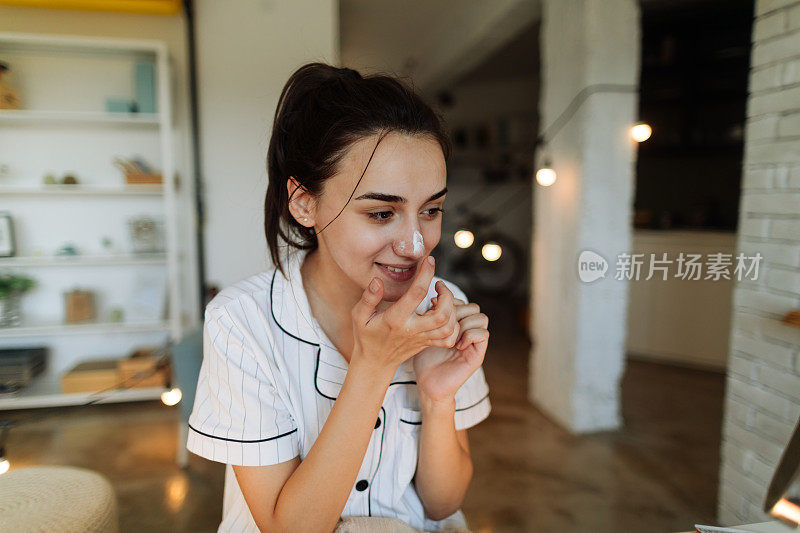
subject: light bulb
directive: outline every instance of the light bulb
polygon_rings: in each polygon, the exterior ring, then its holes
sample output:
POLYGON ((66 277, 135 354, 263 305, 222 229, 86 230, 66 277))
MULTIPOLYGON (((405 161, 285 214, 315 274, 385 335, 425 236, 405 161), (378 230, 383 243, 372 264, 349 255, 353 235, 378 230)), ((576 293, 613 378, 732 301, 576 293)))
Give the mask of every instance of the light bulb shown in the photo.
POLYGON ((456 245, 460 248, 468 248, 473 244, 474 240, 474 236, 472 232, 468 230, 460 230, 455 233, 454 237, 454 241, 456 245))
POLYGON ((168 406, 173 406, 180 402, 182 395, 180 388, 173 388, 168 391, 162 392, 161 399, 164 404, 168 406))
POLYGON ((6 459, 3 458, 0 462, 0 475, 6 473, 10 468, 10 462, 6 459))
POLYGON ((643 142, 650 138, 652 132, 652 128, 648 124, 644 123, 638 123, 631 128, 631 135, 633 139, 637 142, 643 142))
POLYGON ((495 261, 501 257, 502 253, 502 249, 500 245, 493 242, 491 242, 484 245, 481 251, 483 258, 489 261, 495 261))
POLYGON ((538 183, 543 186, 549 186, 553 184, 557 179, 556 173, 553 169, 548 166, 543 166, 545 167, 539 169, 536 174, 536 178, 538 183))

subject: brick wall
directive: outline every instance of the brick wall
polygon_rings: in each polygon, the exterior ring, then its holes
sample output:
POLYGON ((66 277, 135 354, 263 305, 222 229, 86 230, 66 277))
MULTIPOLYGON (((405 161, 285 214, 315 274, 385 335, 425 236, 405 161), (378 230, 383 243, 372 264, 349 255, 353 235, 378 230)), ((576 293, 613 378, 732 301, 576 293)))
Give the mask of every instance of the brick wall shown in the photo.
POLYGON ((800 329, 783 324, 779 320, 789 309, 800 308, 800 0, 756 0, 753 33, 743 173, 737 251, 752 255, 759 251, 764 258, 757 280, 736 281, 734 288, 722 447, 719 496, 719 522, 724 525, 769 520, 761 509, 771 476, 800 413, 800 329))

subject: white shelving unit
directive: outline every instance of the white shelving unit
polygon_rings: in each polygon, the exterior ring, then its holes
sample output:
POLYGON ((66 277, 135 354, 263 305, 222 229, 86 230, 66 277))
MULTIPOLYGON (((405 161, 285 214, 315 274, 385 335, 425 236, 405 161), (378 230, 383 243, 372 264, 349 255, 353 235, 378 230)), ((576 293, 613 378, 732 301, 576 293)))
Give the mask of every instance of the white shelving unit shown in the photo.
MULTIPOLYGON (((11 63, 10 81, 18 88, 24 110, 0 110, 0 183, 0 211, 11 212, 16 230, 17 256, 0 259, 0 271, 23 272, 37 280, 37 288, 23 296, 23 325, 0 329, 0 347, 49 346, 48 370, 14 396, 0 396, 0 410, 76 405, 96 398, 90 394, 61 394, 60 375, 82 360, 124 357, 136 347, 157 345, 182 335, 177 215, 169 57, 165 42, 156 41, 60 36, 0 32, 0 59, 11 63), (138 275, 165 278, 168 294, 165 317, 131 318, 122 322, 105 322, 103 317, 111 307, 125 307, 135 296, 128 293, 138 275), (157 113, 109 113, 104 110, 105 97, 134 99, 133 65, 142 59, 155 63, 157 113), (127 218, 139 214, 157 215, 164 220, 166 252, 158 254, 132 254, 127 236, 127 218), (93 290, 99 299, 97 323, 64 324, 62 293, 78 286, 93 290), (111 161, 116 156, 141 155, 161 171, 164 185, 128 185, 111 161), (43 185, 43 175, 49 172, 59 175, 69 172, 78 175, 79 185, 43 185), (68 242, 77 243, 83 254, 69 257, 55 256, 56 248, 68 242), (103 253, 98 242, 108 236, 117 246, 116 253, 103 253)), ((105 393, 103 403, 157 399, 163 390, 158 388, 121 390, 105 393)))
POLYGON ((165 193, 162 185, 140 185, 106 186, 64 185, 47 185, 36 187, 29 186, 7 187, 0 187, 0 197, 6 196, 13 196, 24 197, 28 196, 43 197, 84 196, 88 197, 97 196, 161 196, 165 193))

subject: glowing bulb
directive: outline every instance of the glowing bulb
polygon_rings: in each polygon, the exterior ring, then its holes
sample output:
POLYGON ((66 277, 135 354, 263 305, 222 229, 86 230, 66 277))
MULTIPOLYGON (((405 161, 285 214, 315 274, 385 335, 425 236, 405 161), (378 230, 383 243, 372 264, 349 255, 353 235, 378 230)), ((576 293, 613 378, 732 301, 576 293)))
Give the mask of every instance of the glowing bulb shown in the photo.
POLYGON ((796 523, 800 523, 800 507, 793 502, 785 498, 781 498, 773 507, 770 512, 773 516, 786 519, 796 523))
POLYGON ((644 123, 640 123, 635 125, 631 129, 631 135, 633 139, 637 142, 643 142, 650 138, 652 132, 652 128, 648 124, 644 123))
POLYGON ((489 261, 495 261, 501 257, 502 253, 502 249, 500 245, 496 243, 491 242, 484 245, 481 250, 483 258, 489 261))
POLYGON ((180 388, 173 388, 168 391, 162 392, 161 399, 164 404, 168 406, 173 406, 180 402, 182 395, 180 388))
POLYGON ((553 184, 556 180, 556 172, 551 168, 546 166, 539 169, 536 174, 536 178, 538 183, 543 186, 549 186, 553 184))
POLYGON ((455 233, 454 237, 454 241, 456 245, 460 248, 467 248, 471 246, 474 241, 474 237, 473 233, 468 230, 460 230, 455 233))
POLYGON ((7 459, 3 459, 0 463, 0 475, 6 473, 10 468, 10 463, 7 459))

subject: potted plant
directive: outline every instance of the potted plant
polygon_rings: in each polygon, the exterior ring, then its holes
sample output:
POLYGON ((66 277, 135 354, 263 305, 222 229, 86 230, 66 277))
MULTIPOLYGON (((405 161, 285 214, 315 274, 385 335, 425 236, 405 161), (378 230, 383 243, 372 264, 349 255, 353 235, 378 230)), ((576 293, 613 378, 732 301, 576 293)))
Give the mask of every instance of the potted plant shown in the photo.
POLYGON ((12 274, 0 274, 0 327, 8 327, 20 325, 21 320, 20 313, 20 296, 35 286, 35 281, 31 278, 24 276, 12 274))

